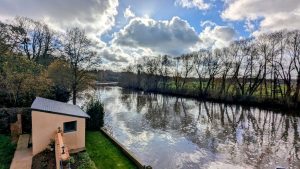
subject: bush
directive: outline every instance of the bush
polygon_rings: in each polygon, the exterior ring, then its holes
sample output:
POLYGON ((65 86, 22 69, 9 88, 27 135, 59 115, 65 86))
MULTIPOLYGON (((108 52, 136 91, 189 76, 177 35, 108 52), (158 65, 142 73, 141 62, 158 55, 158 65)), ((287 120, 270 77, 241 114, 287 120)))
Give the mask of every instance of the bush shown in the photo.
POLYGON ((36 63, 23 57, 11 55, 12 56, 0 56, 3 59, 0 59, 0 76, 1 96, 4 96, 4 98, 1 98, 1 102, 4 102, 6 106, 22 107, 26 107, 31 105, 36 96, 46 97, 51 94, 49 88, 51 85, 51 80, 47 76, 46 70, 43 66, 36 63))
POLYGON ((53 96, 49 98, 51 99, 63 102, 68 102, 71 95, 69 90, 65 87, 63 86, 56 85, 52 86, 52 92, 53 96))
POLYGON ((87 105, 87 113, 90 117, 87 121, 87 129, 90 130, 99 130, 104 124, 104 111, 102 103, 98 100, 96 100, 92 99, 87 105))
POLYGON ((84 169, 97 169, 97 167, 96 167, 94 162, 92 161, 87 152, 82 152, 75 154, 71 156, 70 160, 71 168, 84 169))

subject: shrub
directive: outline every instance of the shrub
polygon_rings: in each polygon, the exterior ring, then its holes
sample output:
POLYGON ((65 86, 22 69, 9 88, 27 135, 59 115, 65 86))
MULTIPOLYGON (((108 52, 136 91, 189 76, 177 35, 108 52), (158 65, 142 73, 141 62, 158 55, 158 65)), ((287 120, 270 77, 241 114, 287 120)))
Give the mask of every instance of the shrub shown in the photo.
POLYGON ((97 169, 97 167, 96 167, 94 162, 92 161, 87 152, 82 152, 74 154, 70 157, 70 160, 71 168, 84 169, 97 169))
POLYGON ((103 126, 104 122, 104 111, 102 103, 98 100, 91 99, 87 105, 87 113, 90 117, 87 121, 87 129, 90 130, 98 130, 103 126))
POLYGON ((52 91, 51 89, 53 96, 49 98, 52 99, 63 102, 68 102, 71 95, 70 90, 69 91, 66 87, 58 85, 54 85, 53 87, 52 85, 52 91))
POLYGON ((80 165, 79 164, 78 169, 95 169, 96 167, 94 163, 90 158, 88 154, 85 152, 81 153, 79 153, 80 165))

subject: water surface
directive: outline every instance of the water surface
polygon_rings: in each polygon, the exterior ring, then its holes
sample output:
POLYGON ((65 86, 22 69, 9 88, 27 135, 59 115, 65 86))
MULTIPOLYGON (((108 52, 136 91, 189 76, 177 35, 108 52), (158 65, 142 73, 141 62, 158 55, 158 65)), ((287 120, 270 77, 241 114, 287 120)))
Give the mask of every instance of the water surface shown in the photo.
POLYGON ((131 91, 117 87, 102 87, 97 90, 97 94, 103 103, 106 112, 105 119, 105 125, 114 137, 124 145, 131 151, 145 164, 150 165, 155 169, 173 169, 180 168, 184 169, 193 168, 274 168, 278 167, 293 168, 300 168, 300 138, 299 134, 300 128, 300 118, 258 109, 207 102, 201 102, 191 99, 179 98, 155 94, 145 94, 142 92, 131 91))

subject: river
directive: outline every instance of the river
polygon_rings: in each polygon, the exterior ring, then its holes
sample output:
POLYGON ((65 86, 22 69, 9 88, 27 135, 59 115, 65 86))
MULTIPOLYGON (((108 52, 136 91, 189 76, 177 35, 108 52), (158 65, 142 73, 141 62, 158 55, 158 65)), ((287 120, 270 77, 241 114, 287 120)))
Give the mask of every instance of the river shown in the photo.
POLYGON ((174 169, 178 168, 182 169, 199 168, 274 168, 278 167, 293 168, 300 168, 300 119, 290 115, 252 108, 208 102, 202 102, 192 99, 180 98, 156 94, 147 94, 118 87, 101 87, 96 90, 96 96, 100 98, 104 105, 105 113, 105 126, 114 137, 138 157, 145 164, 150 165, 155 169, 174 169))

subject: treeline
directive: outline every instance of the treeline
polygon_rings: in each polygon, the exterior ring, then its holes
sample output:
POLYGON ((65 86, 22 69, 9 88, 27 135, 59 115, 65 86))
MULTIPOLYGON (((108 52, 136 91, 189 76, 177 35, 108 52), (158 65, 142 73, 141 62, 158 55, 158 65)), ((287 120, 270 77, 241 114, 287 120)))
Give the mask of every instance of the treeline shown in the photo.
POLYGON ((72 95, 74 105, 79 92, 86 89, 92 82, 94 78, 84 69, 98 63, 96 59, 96 53, 93 49, 94 45, 92 41, 87 37, 85 31, 78 28, 71 28, 62 33, 54 31, 45 23, 28 18, 22 17, 18 17, 4 23, 0 22, 0 107, 12 107, 29 106, 34 98, 38 96, 49 98, 62 101, 68 101, 72 95))
POLYGON ((120 80, 123 86, 151 92, 159 92, 178 95, 182 95, 204 99, 216 100, 236 103, 259 104, 270 103, 274 105, 292 108, 297 107, 299 103, 300 81, 300 30, 293 31, 281 31, 267 34, 263 34, 255 38, 240 40, 233 42, 227 47, 221 49, 207 50, 201 50, 197 52, 189 53, 175 58, 165 55, 154 57, 145 57, 137 64, 128 66, 124 74, 120 80))

